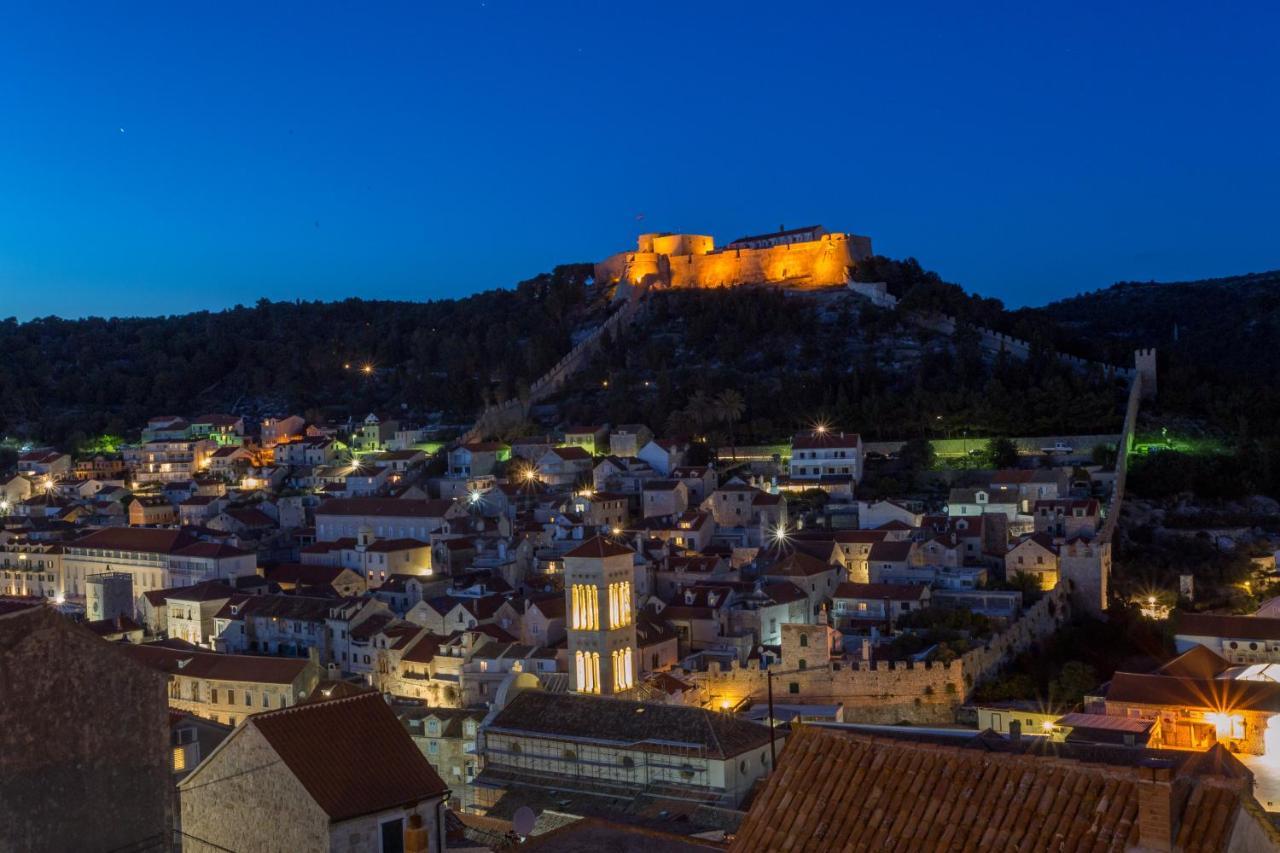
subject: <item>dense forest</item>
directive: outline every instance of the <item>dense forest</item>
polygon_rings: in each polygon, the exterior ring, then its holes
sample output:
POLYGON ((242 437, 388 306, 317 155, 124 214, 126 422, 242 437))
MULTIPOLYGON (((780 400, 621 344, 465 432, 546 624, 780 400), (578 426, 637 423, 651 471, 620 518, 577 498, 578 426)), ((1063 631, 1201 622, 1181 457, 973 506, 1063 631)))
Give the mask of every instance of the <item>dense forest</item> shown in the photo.
POLYGON ((334 303, 261 301, 255 306, 166 317, 66 320, 0 321, 0 434, 71 446, 102 431, 126 435, 155 414, 229 410, 253 414, 311 411, 336 417, 361 416, 369 411, 439 412, 469 420, 487 400, 515 394, 568 350, 575 326, 591 311, 590 265, 568 265, 520 284, 513 290, 493 290, 463 299, 420 302, 348 300, 334 303))
POLYGON ((1189 491, 1204 497, 1230 499, 1257 492, 1280 496, 1280 388, 1275 381, 1280 360, 1275 343, 1280 339, 1280 271, 1199 281, 1172 283, 1124 283, 1021 313, 1058 322, 1067 334, 1090 336, 1115 358, 1140 346, 1158 348, 1159 396, 1153 405, 1144 406, 1142 425, 1153 433, 1161 429, 1189 440, 1184 451, 1143 459, 1134 465, 1130 485, 1139 496, 1162 498, 1189 491))
POLYGON ((713 443, 768 443, 786 439, 795 430, 821 421, 858 431, 873 439, 1050 434, 1068 432, 1117 432, 1120 426, 1124 385, 1098 373, 1084 374, 1048 356, 1029 363, 983 353, 970 326, 949 339, 921 331, 898 310, 877 309, 850 292, 807 297, 764 288, 741 288, 723 291, 680 290, 655 294, 649 315, 605 348, 578 385, 559 401, 569 420, 604 417, 613 422, 646 422, 673 433, 710 433, 713 443), (725 407, 720 398, 729 389, 741 405, 725 407))
MULTIPOLYGON (((1160 399, 1143 413, 1152 421, 1215 434, 1237 455, 1229 470, 1250 472, 1236 488, 1280 482, 1280 441, 1273 426, 1280 414, 1280 391, 1273 386, 1273 342, 1280 333, 1280 273, 1176 284, 1123 284, 1037 309, 1006 310, 999 301, 970 294, 913 261, 873 257, 853 270, 859 280, 884 281, 901 302, 894 311, 875 308, 851 294, 799 296, 765 288, 657 293, 647 317, 612 340, 554 411, 556 418, 650 423, 657 429, 740 443, 776 442, 798 427, 822 421, 882 438, 1109 432, 1118 429, 1123 386, 1102 376, 1072 370, 1051 357, 1055 350, 1126 365, 1135 347, 1160 348, 1160 399), (992 327, 1032 342, 1038 355, 1027 363, 980 352, 975 326, 992 327), (954 340, 923 333, 906 316, 913 311, 942 311, 961 319, 954 340)), ((601 320, 608 295, 590 284, 591 265, 565 265, 506 290, 493 290, 463 299, 416 302, 367 301, 272 303, 171 317, 0 322, 0 434, 72 446, 102 431, 127 435, 153 414, 230 410, 252 415, 289 411, 339 418, 384 410, 468 422, 485 403, 520 394, 571 346, 576 334, 601 320)), ((1168 468, 1204 479, 1190 466, 1162 466, 1163 477, 1137 477, 1164 491, 1178 487, 1168 468)))

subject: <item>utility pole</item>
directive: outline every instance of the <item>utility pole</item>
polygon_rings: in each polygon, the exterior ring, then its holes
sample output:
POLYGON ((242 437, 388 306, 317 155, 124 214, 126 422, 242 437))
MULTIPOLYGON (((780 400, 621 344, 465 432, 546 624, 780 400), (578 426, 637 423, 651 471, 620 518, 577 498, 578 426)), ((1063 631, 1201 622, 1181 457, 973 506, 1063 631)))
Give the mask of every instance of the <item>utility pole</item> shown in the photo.
POLYGON ((771 774, 776 767, 775 727, 773 694, 772 681, 774 672, 772 668, 767 668, 767 694, 769 723, 770 769, 771 774))
MULTIPOLYGON (((770 774, 776 767, 775 719, 772 681, 775 673, 772 667, 766 667, 768 715, 770 737, 769 741, 770 751, 770 774)), ((776 674, 792 674, 804 671, 799 669, 781 671, 776 674)))

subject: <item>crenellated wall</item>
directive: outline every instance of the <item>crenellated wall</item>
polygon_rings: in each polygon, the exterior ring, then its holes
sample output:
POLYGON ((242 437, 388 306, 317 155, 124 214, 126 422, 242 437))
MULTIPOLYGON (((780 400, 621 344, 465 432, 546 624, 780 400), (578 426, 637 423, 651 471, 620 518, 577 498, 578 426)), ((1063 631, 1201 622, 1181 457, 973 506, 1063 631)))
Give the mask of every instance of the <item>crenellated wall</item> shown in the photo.
POLYGON ((595 265, 595 279, 600 282, 683 288, 712 288, 754 284, 785 284, 793 286, 819 286, 842 285, 848 282, 848 270, 856 261, 871 256, 870 238, 842 233, 828 233, 815 240, 792 243, 757 249, 715 249, 712 238, 704 235, 664 234, 644 234, 639 237, 637 251, 619 253, 595 265))
MULTIPOLYGON (((1060 584, 984 646, 974 648, 949 663, 896 661, 892 662, 836 661, 799 670, 799 661, 784 659, 774 667, 773 690, 775 703, 843 704, 845 721, 888 724, 904 721, 919 724, 953 723, 956 708, 970 696, 977 684, 995 675, 1011 658, 1056 631, 1071 614, 1070 591, 1060 584)), ((753 659, 745 666, 732 665, 726 670, 714 662, 707 672, 692 673, 688 677, 701 687, 712 706, 768 699, 767 672, 753 659)))
POLYGON ((543 375, 530 385, 527 399, 513 398, 486 408, 471 429, 458 438, 459 443, 479 440, 519 425, 527 417, 529 404, 545 398, 559 391, 571 376, 584 366, 594 353, 605 334, 630 324, 643 314, 648 305, 641 292, 633 292, 632 297, 618 306, 606 320, 575 346, 543 375))

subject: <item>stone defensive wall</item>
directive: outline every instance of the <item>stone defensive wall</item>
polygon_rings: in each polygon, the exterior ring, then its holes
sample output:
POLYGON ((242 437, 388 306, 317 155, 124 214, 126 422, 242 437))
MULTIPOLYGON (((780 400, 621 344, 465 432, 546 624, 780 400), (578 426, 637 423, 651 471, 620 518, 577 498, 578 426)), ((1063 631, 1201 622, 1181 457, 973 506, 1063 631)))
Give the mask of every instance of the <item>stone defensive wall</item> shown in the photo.
MULTIPOLYGON (((979 336, 980 347, 991 353, 1006 352, 1019 359, 1026 360, 1032 358, 1033 348, 1031 343, 994 330, 982 327, 973 327, 979 336)), ((892 308, 897 306, 899 299, 888 292, 884 284, 880 282, 850 282, 848 288, 883 308, 892 308)), ((954 316, 937 313, 915 313, 911 319, 920 327, 948 336, 954 336, 960 323, 954 316)), ((1083 370, 1099 368, 1109 375, 1132 379, 1136 369, 1117 366, 1058 352, 1054 356, 1061 361, 1083 370)))
POLYGON ((595 265, 595 281, 600 282, 678 288, 714 288, 753 284, 784 284, 792 286, 837 286, 847 284, 849 268, 858 260, 871 255, 870 238, 840 233, 828 233, 815 240, 758 248, 738 248, 714 249, 714 239, 705 235, 640 235, 637 251, 619 253, 595 265))
POLYGON ((486 408, 472 427, 458 439, 459 443, 471 442, 516 426, 527 418, 529 405, 554 394, 562 388, 570 377, 584 366, 595 352, 605 335, 633 322, 645 313, 649 303, 637 292, 632 298, 617 304, 613 312, 544 374, 530 385, 527 397, 513 398, 486 408))
MULTIPOLYGON (((977 684, 996 675, 1008 661, 1058 629, 1071 615, 1070 591, 1060 584, 982 647, 977 647, 949 662, 877 662, 841 660, 800 670, 785 659, 774 666, 773 690, 775 703, 842 704, 846 721, 887 725, 903 721, 915 724, 953 724, 957 708, 971 696, 977 684)), ((689 677, 701 687, 714 708, 722 703, 765 702, 768 694, 767 673, 755 659, 742 666, 734 664, 726 669, 713 662, 707 672, 692 673, 689 677)))

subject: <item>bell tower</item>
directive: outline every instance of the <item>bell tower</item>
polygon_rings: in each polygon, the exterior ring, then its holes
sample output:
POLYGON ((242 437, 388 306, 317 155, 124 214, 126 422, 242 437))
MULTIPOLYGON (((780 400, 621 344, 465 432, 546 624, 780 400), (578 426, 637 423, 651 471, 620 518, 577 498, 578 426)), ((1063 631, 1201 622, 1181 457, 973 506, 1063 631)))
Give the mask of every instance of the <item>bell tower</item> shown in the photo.
POLYGON ((633 550, 597 536, 566 554, 564 558, 564 579, 567 621, 567 644, 572 687, 575 692, 608 695, 626 692, 634 687, 639 666, 634 619, 633 583, 634 575, 633 550))

